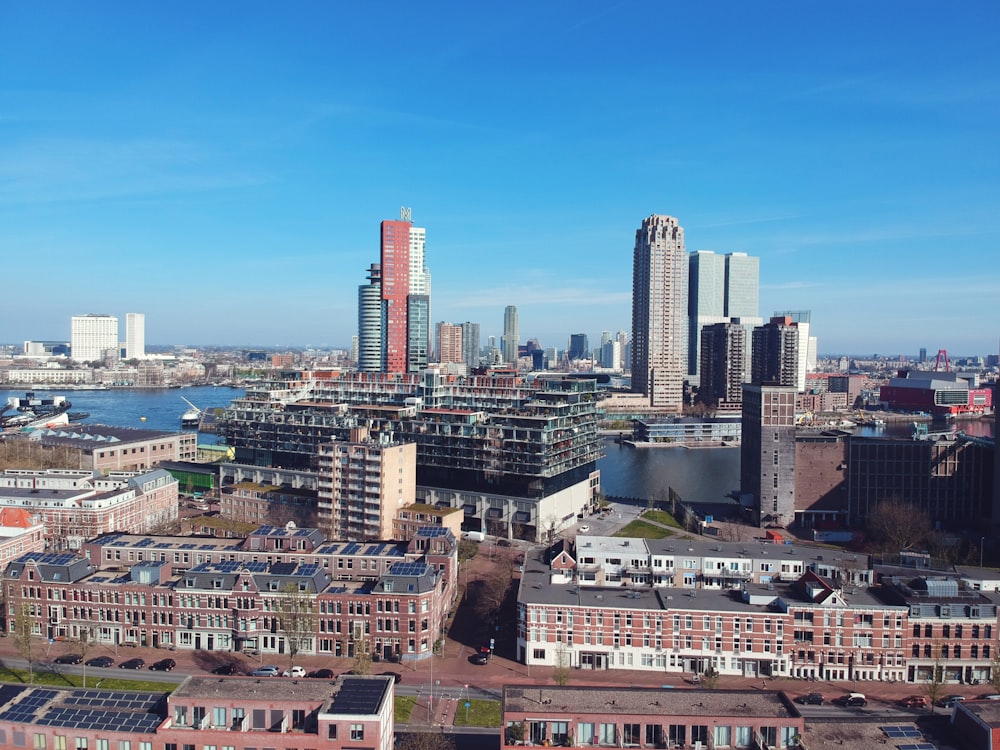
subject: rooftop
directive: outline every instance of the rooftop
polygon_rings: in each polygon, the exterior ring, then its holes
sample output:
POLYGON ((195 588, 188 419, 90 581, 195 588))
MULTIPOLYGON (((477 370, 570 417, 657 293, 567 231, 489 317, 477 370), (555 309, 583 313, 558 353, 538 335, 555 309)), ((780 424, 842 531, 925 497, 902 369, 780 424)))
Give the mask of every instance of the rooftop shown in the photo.
POLYGON ((623 715, 654 714, 660 716, 728 717, 761 716, 780 718, 797 718, 801 715, 782 691, 700 690, 682 690, 653 688, 597 687, 541 687, 505 686, 503 696, 504 710, 534 715, 575 713, 618 714, 623 715))

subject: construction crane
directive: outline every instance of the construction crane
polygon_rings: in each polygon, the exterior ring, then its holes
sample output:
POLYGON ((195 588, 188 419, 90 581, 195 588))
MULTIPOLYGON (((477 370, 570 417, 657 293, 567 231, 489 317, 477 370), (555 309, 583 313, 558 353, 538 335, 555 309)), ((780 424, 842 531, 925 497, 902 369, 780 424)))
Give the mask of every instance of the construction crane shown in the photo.
POLYGON ((948 358, 948 354, 946 349, 940 349, 937 353, 935 368, 935 372, 940 371, 941 362, 943 356, 945 368, 944 372, 950 372, 950 366, 948 358))

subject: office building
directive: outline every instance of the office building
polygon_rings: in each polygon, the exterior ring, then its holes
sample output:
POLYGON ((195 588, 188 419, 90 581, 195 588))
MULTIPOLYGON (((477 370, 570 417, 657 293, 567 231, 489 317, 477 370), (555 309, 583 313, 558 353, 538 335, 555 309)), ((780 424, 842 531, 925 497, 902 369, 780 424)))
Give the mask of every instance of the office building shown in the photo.
POLYGON ((800 365, 803 360, 801 346, 803 342, 799 325, 788 317, 772 317, 768 324, 754 328, 752 345, 751 382, 760 385, 787 386, 799 391, 805 390, 805 371, 800 365))
POLYGON ((711 251, 702 250, 693 252, 689 256, 688 309, 688 348, 687 373, 689 381, 695 385, 699 384, 701 332, 704 327, 727 321, 725 310, 726 288, 726 262, 724 257, 711 251))
POLYGON ((504 363, 511 365, 516 367, 518 360, 519 327, 518 320, 518 311, 516 306, 510 305, 505 308, 504 317, 504 326, 501 341, 502 354, 504 363))
POLYGON ((418 372, 426 368, 430 360, 430 295, 410 293, 407 298, 407 372, 418 372))
POLYGON ((71 317, 71 350, 73 359, 79 362, 90 362, 103 361, 107 356, 116 354, 119 346, 118 320, 116 316, 97 314, 89 314, 71 317))
POLYGON ((145 359, 145 316, 141 313, 126 313, 126 320, 125 359, 145 359))
POLYGON ((632 390, 646 396, 651 407, 680 412, 683 407, 683 382, 687 367, 687 295, 688 271, 683 230, 676 218, 662 215, 652 215, 643 221, 636 233, 633 263, 632 331, 632 390))
POLYGON ((734 322, 721 322, 702 327, 701 333, 699 402, 723 410, 737 410, 741 408, 742 400, 742 386, 746 380, 747 370, 746 356, 748 349, 746 342, 747 336, 744 326, 734 322))
POLYGON ((740 486, 741 501, 752 509, 755 522, 761 527, 769 525, 787 526, 793 523, 795 516, 795 472, 796 468, 795 413, 796 391, 794 387, 754 384, 745 384, 743 390, 740 486))
POLYGON ((568 359, 573 360, 591 359, 591 353, 589 349, 589 344, 587 335, 583 333, 571 334, 569 340, 568 359))
POLYGON ((461 323, 463 360, 471 372, 471 370, 480 366, 480 323, 467 322, 461 323))
POLYGON ((437 355, 436 360, 441 363, 460 363, 466 361, 463 346, 463 329, 461 325, 455 325, 445 322, 438 322, 437 327, 437 355))

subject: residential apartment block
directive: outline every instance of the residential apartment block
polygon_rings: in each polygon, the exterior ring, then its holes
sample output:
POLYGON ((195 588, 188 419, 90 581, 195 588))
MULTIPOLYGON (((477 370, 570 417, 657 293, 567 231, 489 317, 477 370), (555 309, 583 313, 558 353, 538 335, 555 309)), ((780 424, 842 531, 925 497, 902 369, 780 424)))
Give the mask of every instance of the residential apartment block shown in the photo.
POLYGON ((640 669, 699 674, 713 669, 723 675, 869 681, 886 680, 924 682, 932 668, 940 669, 945 681, 963 683, 988 679, 995 648, 998 597, 978 584, 963 583, 960 576, 921 570, 913 559, 879 579, 864 555, 773 544, 733 544, 579 536, 574 547, 560 547, 527 557, 518 595, 518 660, 528 665, 564 666, 585 669, 640 669))
MULTIPOLYGON (((551 517, 561 525, 592 504, 600 488, 596 463, 604 448, 597 429, 597 381, 559 376, 526 377, 508 369, 475 376, 447 375, 434 368, 418 374, 392 374, 315 371, 284 372, 252 389, 225 410, 218 429, 235 452, 236 463, 249 467, 242 473, 251 475, 256 467, 275 467, 318 475, 324 462, 330 471, 328 444, 350 443, 352 430, 364 425, 375 444, 416 444, 416 500, 430 505, 464 509, 468 528, 480 530, 493 523, 491 533, 537 540, 551 517)), ((223 488, 231 475, 228 466, 223 468, 223 488)), ((393 489, 390 505, 398 505, 398 493, 393 489)))
POLYGON ((364 544, 323 541, 315 529, 263 527, 243 540, 214 540, 110 534, 88 541, 81 554, 28 553, 11 562, 4 571, 5 596, 12 612, 27 605, 36 637, 77 639, 85 629, 96 643, 219 651, 254 650, 264 654, 288 654, 289 639, 295 639, 300 653, 352 656, 362 648, 387 659, 410 660, 428 657, 456 598, 457 540, 446 530, 427 526, 407 544, 383 543, 364 544))
POLYGON ((178 517, 178 483, 167 471, 160 469, 132 472, 114 472, 106 476, 88 470, 20 470, 10 469, 0 474, 0 507, 28 511, 44 528, 45 547, 50 550, 79 549, 85 540, 112 531, 146 533, 178 517))

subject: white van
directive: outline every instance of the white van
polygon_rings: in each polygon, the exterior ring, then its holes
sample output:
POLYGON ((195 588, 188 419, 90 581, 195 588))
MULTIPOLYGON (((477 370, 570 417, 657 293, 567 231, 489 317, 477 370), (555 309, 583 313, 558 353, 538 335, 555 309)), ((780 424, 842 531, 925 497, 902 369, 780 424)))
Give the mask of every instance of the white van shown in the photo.
POLYGON ((480 531, 467 531, 463 533, 463 538, 476 542, 481 542, 485 541, 485 534, 480 531))

